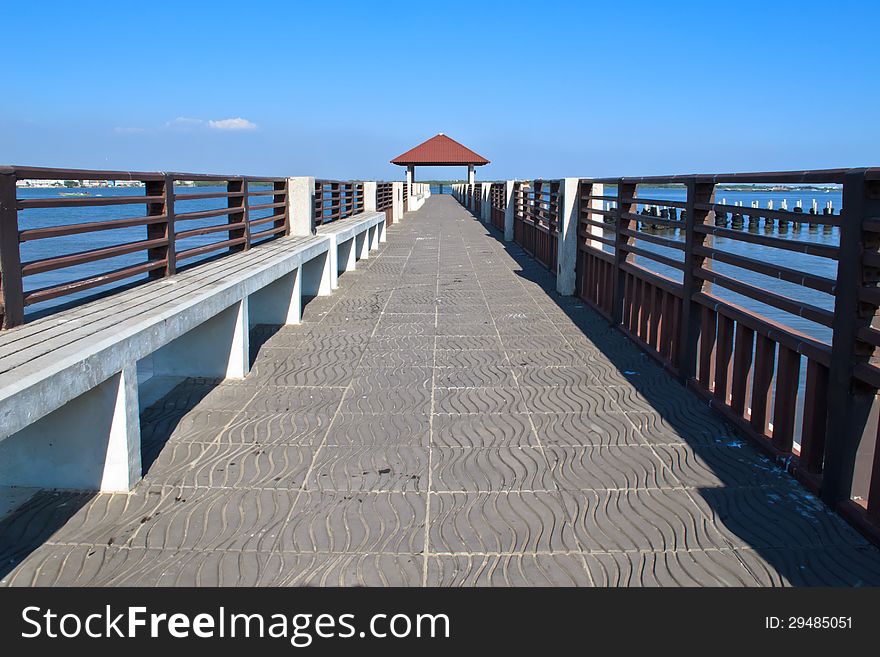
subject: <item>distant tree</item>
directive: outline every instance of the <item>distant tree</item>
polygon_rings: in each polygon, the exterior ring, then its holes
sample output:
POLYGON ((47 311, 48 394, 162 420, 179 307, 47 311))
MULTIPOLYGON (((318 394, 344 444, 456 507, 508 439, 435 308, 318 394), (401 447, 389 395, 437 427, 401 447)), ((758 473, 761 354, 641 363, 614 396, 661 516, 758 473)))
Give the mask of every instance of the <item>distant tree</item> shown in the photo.
POLYGON ((72 188, 81 186, 79 185, 81 184, 77 181, 71 180, 65 180, 64 182, 64 186, 68 188, 72 188))

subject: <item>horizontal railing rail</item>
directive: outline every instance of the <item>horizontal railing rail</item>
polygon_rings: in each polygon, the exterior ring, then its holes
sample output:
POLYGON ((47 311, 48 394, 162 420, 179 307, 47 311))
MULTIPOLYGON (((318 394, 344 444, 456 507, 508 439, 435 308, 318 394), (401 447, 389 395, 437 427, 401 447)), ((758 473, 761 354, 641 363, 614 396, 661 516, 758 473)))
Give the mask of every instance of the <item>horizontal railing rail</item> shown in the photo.
POLYGON ((1 167, 0 172, 0 279, 2 326, 7 328, 24 322, 24 308, 55 299, 78 298, 114 284, 124 284, 167 276, 205 259, 245 250, 289 232, 287 178, 228 176, 187 173, 133 172, 23 167, 1 167), (61 187, 19 187, 25 181, 59 181, 61 187), (114 181, 114 187, 92 186, 83 191, 76 185, 93 181, 114 181))

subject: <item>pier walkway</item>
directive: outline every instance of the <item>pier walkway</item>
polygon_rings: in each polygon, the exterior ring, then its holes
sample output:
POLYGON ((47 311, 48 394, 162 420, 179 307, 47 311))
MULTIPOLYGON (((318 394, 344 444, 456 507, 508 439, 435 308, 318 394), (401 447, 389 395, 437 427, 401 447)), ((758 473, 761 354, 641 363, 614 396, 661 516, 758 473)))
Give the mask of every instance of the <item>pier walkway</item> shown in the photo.
POLYGON ((0 524, 0 580, 5 585, 820 585, 880 585, 880 553, 850 526, 738 436, 722 419, 578 298, 557 296, 553 276, 512 243, 506 243, 449 196, 434 196, 422 210, 389 227, 387 244, 339 278, 339 290, 305 305, 301 326, 259 327, 252 333, 253 368, 241 381, 188 380, 142 414, 144 480, 129 494, 39 492, 0 524))

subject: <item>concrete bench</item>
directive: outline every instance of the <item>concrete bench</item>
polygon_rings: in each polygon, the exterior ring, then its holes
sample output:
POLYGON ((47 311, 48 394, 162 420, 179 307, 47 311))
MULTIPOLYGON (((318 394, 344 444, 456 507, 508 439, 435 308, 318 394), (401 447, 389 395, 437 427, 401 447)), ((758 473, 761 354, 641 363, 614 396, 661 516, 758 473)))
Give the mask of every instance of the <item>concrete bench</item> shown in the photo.
POLYGON ((331 239, 331 289, 336 289, 338 285, 338 274, 355 269, 356 260, 368 258, 370 250, 377 248, 379 243, 386 241, 386 216, 384 212, 365 212, 354 216, 332 222, 318 227, 317 234, 331 239))
POLYGON ((188 377, 245 378, 249 369, 249 329, 256 324, 297 324, 301 318, 301 297, 331 295, 339 246, 362 239, 361 256, 377 245, 384 226, 384 214, 365 213, 307 237, 287 237, 201 265, 168 278, 143 284, 72 309, 61 311, 0 334, 0 485, 128 492, 141 478, 139 409, 150 381, 188 377), (138 364, 151 363, 153 379, 138 382, 138 364))

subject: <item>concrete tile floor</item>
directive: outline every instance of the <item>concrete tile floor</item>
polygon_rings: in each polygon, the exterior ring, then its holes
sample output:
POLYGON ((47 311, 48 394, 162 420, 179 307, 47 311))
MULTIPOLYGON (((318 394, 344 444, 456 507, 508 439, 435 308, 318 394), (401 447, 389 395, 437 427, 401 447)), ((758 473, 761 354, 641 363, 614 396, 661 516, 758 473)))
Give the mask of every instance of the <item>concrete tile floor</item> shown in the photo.
POLYGON ((301 327, 254 329, 254 369, 242 382, 187 381, 142 414, 146 477, 130 496, 40 491, 0 524, 0 581, 6 585, 590 585, 607 586, 704 585, 880 585, 880 553, 764 457, 737 438, 732 430, 580 301, 555 295, 553 277, 514 245, 505 245, 449 197, 432 197, 424 209, 388 229, 388 243, 342 278, 338 292, 307 304, 301 327))

